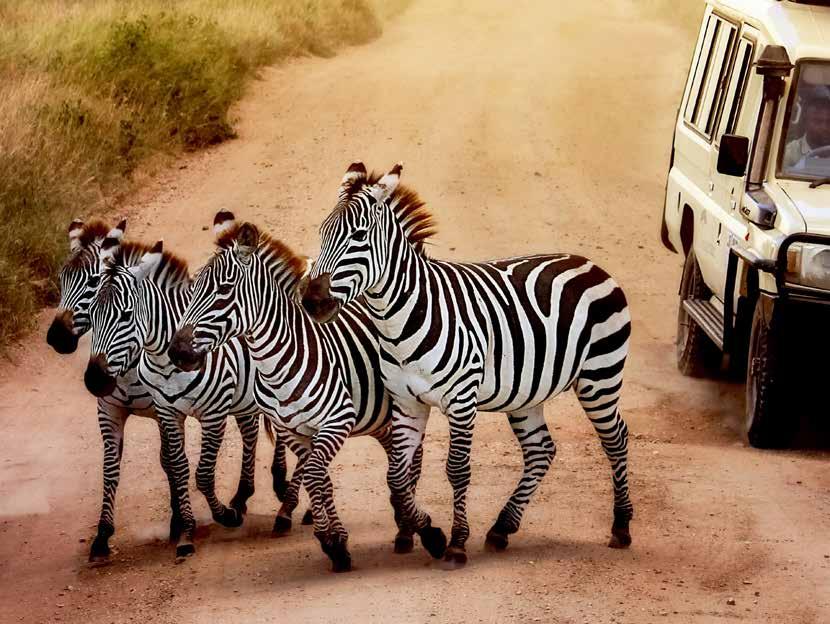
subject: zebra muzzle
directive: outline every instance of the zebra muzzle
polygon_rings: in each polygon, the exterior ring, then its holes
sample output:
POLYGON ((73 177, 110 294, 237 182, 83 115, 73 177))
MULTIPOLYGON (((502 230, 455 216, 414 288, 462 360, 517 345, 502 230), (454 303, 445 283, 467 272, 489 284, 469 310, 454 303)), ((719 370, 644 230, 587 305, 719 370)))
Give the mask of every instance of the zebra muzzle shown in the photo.
POLYGON ((309 280, 305 287, 305 291, 302 296, 302 304, 304 309, 314 321, 321 323, 325 323, 334 319, 338 314, 340 310, 340 303, 335 298, 331 296, 330 285, 330 274, 324 273, 313 279, 309 280))
POLYGON ((77 348, 79 339, 73 332, 74 327, 72 310, 62 310, 57 312, 48 330, 46 339, 48 344, 58 353, 63 354, 69 354, 74 353, 77 348))
POLYGON ((168 355, 175 366, 186 372, 190 372, 199 369, 203 366, 206 354, 196 351, 193 345, 193 333, 194 329, 193 325, 185 325, 175 333, 174 337, 168 350, 168 355))
POLYGON ((116 378, 108 372, 108 362, 105 355, 101 354, 90 358, 85 374, 84 379, 86 387, 90 393, 97 397, 102 397, 111 395, 115 389, 116 385, 116 378))

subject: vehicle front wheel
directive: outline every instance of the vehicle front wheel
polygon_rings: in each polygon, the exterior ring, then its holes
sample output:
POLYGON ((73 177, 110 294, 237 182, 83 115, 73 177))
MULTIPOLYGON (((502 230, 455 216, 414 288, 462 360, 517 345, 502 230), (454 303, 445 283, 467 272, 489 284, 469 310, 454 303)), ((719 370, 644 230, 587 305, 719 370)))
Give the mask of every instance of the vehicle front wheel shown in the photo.
POLYGON ((753 447, 769 449, 787 447, 792 440, 798 420, 795 415, 783 413, 780 399, 784 384, 780 362, 780 353, 776 334, 765 317, 762 301, 756 303, 751 326, 746 372, 746 406, 745 429, 749 442, 753 447))
POLYGON ((678 369, 684 376, 701 377, 712 375, 720 369, 722 354, 718 347, 688 313, 683 304, 686 299, 710 299, 712 294, 704 282, 702 274, 693 253, 690 249, 685 261, 681 282, 677 326, 676 348, 678 369))

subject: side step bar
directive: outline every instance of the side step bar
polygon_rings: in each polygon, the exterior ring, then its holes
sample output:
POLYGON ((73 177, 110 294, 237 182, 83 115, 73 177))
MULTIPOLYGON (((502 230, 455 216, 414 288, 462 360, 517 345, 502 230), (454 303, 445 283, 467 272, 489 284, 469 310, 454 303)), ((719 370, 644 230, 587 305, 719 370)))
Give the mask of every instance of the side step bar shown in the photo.
POLYGON ((683 305, 689 315, 704 331, 721 350, 723 350, 724 338, 724 323, 723 314, 714 304, 707 300, 697 299, 687 299, 683 301, 683 305))

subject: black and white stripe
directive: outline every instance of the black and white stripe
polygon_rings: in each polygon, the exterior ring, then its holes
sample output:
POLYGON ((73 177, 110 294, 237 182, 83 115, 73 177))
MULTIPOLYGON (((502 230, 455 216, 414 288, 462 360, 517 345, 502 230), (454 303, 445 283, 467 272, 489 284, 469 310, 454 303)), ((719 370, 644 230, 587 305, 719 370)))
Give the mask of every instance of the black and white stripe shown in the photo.
MULTIPOLYGON (((88 308, 97 291, 101 274, 101 245, 107 236, 117 240, 123 235, 125 221, 112 229, 99 222, 85 224, 78 220, 71 222, 69 229, 70 254, 61 269, 59 276, 61 288, 60 302, 46 339, 58 353, 71 353, 76 350, 79 338, 90 329, 88 308)), ((103 489, 102 502, 96 536, 91 545, 89 558, 92 563, 105 563, 110 555, 109 538, 114 534, 114 511, 115 497, 120 477, 120 467, 123 448, 125 423, 131 414, 156 419, 151 397, 139 380, 134 366, 120 376, 111 395, 99 398, 97 402, 98 421, 103 443, 103 489)), ((174 488, 171 487, 171 511, 170 532, 171 538, 177 538, 180 531, 180 522, 174 488)), ((169 479, 169 468, 163 446, 160 453, 160 462, 169 479)))
MULTIPOLYGON (((191 283, 185 263, 162 251, 160 242, 151 249, 145 246, 107 238, 102 245, 102 254, 107 265, 97 292, 90 306, 92 333, 91 355, 85 378, 88 389, 98 396, 107 397, 117 392, 123 376, 132 374, 151 397, 162 438, 163 457, 178 515, 177 556, 194 553, 192 540, 195 523, 188 495, 189 468, 184 446, 184 420, 188 415, 200 420, 202 431, 200 460, 196 472, 196 484, 208 502, 213 518, 225 526, 240 526, 246 509, 246 501, 253 494, 256 444, 259 426, 258 413, 252 395, 253 372, 248 350, 242 341, 232 341, 208 359, 203 370, 189 373, 176 369, 168 359, 167 350, 177 323, 188 303, 191 283), (228 415, 236 419, 242 436, 243 458, 239 485, 228 509, 215 494, 215 466, 228 415)), ((284 452, 277 449, 274 460, 283 462, 273 470, 284 474, 284 452)))
MULTIPOLYGON (((284 433, 292 449, 302 455, 303 482, 311 497, 315 534, 337 571, 350 570, 351 559, 347 547, 348 534, 336 512, 328 467, 348 436, 373 435, 391 453, 390 420, 393 406, 380 381, 376 331, 360 303, 345 308, 337 323, 321 327, 310 320, 295 299, 295 289, 306 268, 305 263, 281 243, 259 232, 251 223, 236 227, 229 212, 218 213, 216 223, 221 235, 217 252, 199 272, 192 299, 171 353, 179 365, 199 366, 200 357, 214 352, 234 336, 246 336, 257 372, 254 394, 258 405, 284 433)), ((420 438, 415 444, 413 465, 407 475, 407 491, 414 489, 420 470, 420 438)), ((412 531, 401 529, 396 539, 396 552, 408 552, 412 546, 412 531)), ((441 536, 427 528, 421 536, 432 549, 435 541, 442 552, 441 536)))
POLYGON ((613 468, 614 512, 611 546, 624 547, 630 543, 629 522, 632 515, 627 472, 627 428, 619 413, 618 403, 630 332, 629 310, 622 290, 606 272, 585 258, 564 254, 531 256, 483 263, 453 263, 429 259, 419 247, 432 232, 432 220, 415 194, 399 186, 400 164, 382 178, 369 178, 362 164, 354 163, 343 178, 338 205, 321 226, 322 248, 302 303, 317 321, 331 320, 348 303, 365 294, 370 313, 380 335, 383 382, 403 410, 396 420, 395 444, 404 450, 392 481, 396 494, 406 498, 405 511, 416 527, 429 520, 405 489, 408 462, 424 429, 431 405, 440 408, 449 418, 450 444, 446 470, 454 492, 454 517, 451 542, 445 558, 454 565, 466 562, 465 544, 469 534, 465 502, 470 476, 470 448, 477 411, 504 411, 523 451, 524 473, 487 536, 489 547, 506 548, 509 534, 517 532, 526 506, 554 458, 555 446, 543 417, 543 401, 572 387, 596 431, 613 468))

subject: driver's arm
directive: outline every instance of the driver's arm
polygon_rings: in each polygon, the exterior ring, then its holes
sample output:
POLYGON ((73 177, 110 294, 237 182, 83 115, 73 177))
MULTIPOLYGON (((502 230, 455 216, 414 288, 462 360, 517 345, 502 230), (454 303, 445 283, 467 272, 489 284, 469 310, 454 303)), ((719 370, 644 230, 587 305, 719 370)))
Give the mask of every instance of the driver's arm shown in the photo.
POLYGON ((786 146, 782 164, 784 168, 792 169, 795 168, 803 156, 801 148, 802 140, 800 138, 790 141, 786 146))

